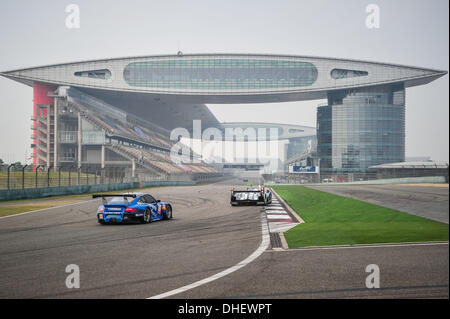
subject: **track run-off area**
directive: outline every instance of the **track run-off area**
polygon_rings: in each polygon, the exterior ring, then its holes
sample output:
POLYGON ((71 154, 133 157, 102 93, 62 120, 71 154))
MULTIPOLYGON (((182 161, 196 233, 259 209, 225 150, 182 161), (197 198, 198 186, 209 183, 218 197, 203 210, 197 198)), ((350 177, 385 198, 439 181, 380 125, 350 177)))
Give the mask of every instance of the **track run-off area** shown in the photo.
POLYGON ((154 188, 148 190, 155 198, 172 203, 174 218, 168 221, 160 221, 148 224, 99 225, 96 220, 96 210, 101 201, 88 198, 73 205, 57 207, 0 219, 0 298, 256 298, 418 298, 427 297, 448 298, 449 282, 449 258, 448 243, 434 243, 349 246, 345 247, 319 247, 299 249, 273 250, 269 238, 267 221, 264 210, 257 206, 232 207, 229 202, 230 190, 236 181, 227 181, 208 185, 154 188), (379 289, 367 289, 365 284, 367 275, 365 269, 368 264, 377 264, 380 268, 381 285, 379 289), (78 265, 80 270, 80 288, 69 289, 66 285, 66 267, 71 264, 78 265))

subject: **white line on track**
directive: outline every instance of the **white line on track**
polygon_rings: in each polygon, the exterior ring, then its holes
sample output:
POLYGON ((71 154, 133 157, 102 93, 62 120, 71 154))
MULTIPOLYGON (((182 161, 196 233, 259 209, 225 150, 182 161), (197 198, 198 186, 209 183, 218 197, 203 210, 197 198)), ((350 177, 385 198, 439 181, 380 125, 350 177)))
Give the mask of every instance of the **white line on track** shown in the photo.
POLYGON ((261 213, 262 236, 262 240, 260 246, 250 255, 248 257, 237 264, 223 271, 204 279, 182 287, 151 297, 146 299, 160 299, 164 298, 181 293, 200 286, 216 280, 220 278, 228 275, 244 267, 252 262, 262 254, 269 246, 270 242, 270 238, 268 226, 264 212, 261 213))
POLYGON ((288 215, 284 215, 279 214, 275 215, 267 215, 267 219, 282 219, 291 220, 291 217, 288 215))
POLYGON ((283 210, 284 211, 280 210, 266 210, 266 214, 287 214, 285 215, 289 214, 287 212, 283 210))
POLYGON ((271 233, 276 233, 285 232, 299 224, 300 223, 286 222, 287 221, 273 222, 273 221, 269 223, 269 229, 271 233))
POLYGON ((329 250, 350 249, 373 248, 388 248, 403 247, 424 246, 447 245, 450 243, 446 242, 427 242, 425 243, 408 243, 400 244, 402 243, 370 244, 361 245, 335 246, 327 246, 315 247, 295 248, 291 248, 283 251, 285 252, 294 251, 299 251, 322 250, 329 250))
POLYGON ((1 219, 2 219, 19 216, 32 213, 41 212, 53 209, 70 206, 74 205, 78 205, 93 201, 98 200, 96 199, 90 199, 92 200, 80 201, 74 203, 62 205, 50 207, 42 209, 25 212, 16 214, 9 215, 1 217, 0 218, 1 219))

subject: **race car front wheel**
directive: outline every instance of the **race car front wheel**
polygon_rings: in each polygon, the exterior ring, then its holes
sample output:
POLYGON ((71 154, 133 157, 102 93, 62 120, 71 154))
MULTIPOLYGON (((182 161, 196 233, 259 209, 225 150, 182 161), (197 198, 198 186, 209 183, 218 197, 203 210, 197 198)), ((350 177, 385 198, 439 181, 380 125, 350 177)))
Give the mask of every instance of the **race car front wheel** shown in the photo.
POLYGON ((144 213, 144 217, 143 215, 141 222, 144 223, 151 223, 152 221, 151 211, 148 209, 146 209, 144 213))
POLYGON ((173 217, 172 213, 172 209, 171 206, 167 206, 163 218, 165 220, 171 219, 173 217))

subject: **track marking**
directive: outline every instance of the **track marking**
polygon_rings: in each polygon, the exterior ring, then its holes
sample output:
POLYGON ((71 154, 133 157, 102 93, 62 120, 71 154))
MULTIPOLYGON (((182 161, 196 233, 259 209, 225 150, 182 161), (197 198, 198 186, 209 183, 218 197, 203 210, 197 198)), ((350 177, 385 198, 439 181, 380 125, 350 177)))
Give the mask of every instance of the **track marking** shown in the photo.
POLYGON ((282 205, 279 202, 277 198, 273 198, 272 203, 269 205, 265 206, 266 218, 267 216, 269 231, 271 233, 279 233, 281 238, 282 233, 287 231, 299 224, 287 211, 288 207, 286 204, 282 205))
POLYGON ((223 271, 199 281, 193 283, 155 296, 146 299, 160 299, 175 295, 203 285, 216 280, 220 278, 228 275, 244 267, 252 262, 262 254, 269 247, 270 241, 270 237, 267 223, 264 211, 261 214, 262 238, 260 246, 248 257, 237 264, 223 271))
MULTIPOLYGON (((282 233, 283 233, 289 230, 299 224, 299 223, 288 222, 284 221, 271 221, 269 224, 269 229, 271 233, 281 233, 280 236, 281 239, 282 237, 285 241, 284 237, 285 236, 281 237, 282 233)), ((287 246, 287 242, 285 245, 286 249, 288 245, 287 246)))
POLYGON ((305 221, 300 217, 298 213, 294 210, 284 201, 282 197, 278 195, 276 191, 272 188, 271 189, 273 193, 277 197, 273 198, 277 201, 281 202, 287 211, 294 217, 295 221, 296 222, 301 223, 305 223, 305 221))
POLYGON ((403 247, 426 246, 449 245, 449 242, 428 242, 424 243, 397 243, 375 244, 369 244, 341 246, 328 246, 312 247, 296 248, 292 248, 283 251, 299 251, 322 250, 329 250, 350 249, 373 248, 388 248, 403 247))
POLYGON ((275 219, 279 219, 292 221, 291 217, 288 214, 284 215, 279 214, 275 215, 267 215, 267 219, 270 220, 275 219))
POLYGON ((29 211, 16 214, 9 215, 0 217, 0 219, 11 218, 9 217, 14 217, 18 216, 32 213, 41 212, 48 210, 64 207, 83 204, 89 202, 97 200, 98 199, 92 199, 84 201, 79 201, 74 203, 63 205, 50 207, 42 209, 29 211))

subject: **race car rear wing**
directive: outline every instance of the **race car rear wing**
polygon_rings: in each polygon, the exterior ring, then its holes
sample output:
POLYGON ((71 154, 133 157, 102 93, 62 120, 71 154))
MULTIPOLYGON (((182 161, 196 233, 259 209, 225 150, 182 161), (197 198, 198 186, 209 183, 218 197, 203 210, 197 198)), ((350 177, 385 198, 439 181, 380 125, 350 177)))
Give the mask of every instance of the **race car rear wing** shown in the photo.
POLYGON ((128 202, 127 198, 130 197, 135 198, 138 196, 135 194, 94 194, 93 193, 92 198, 102 198, 103 203, 104 205, 108 203, 107 202, 106 197, 124 197, 124 199, 127 203, 128 202))
POLYGON ((231 190, 232 193, 241 192, 260 192, 264 190, 264 187, 261 187, 261 186, 257 189, 248 189, 248 188, 244 190, 237 189, 233 188, 231 190))

